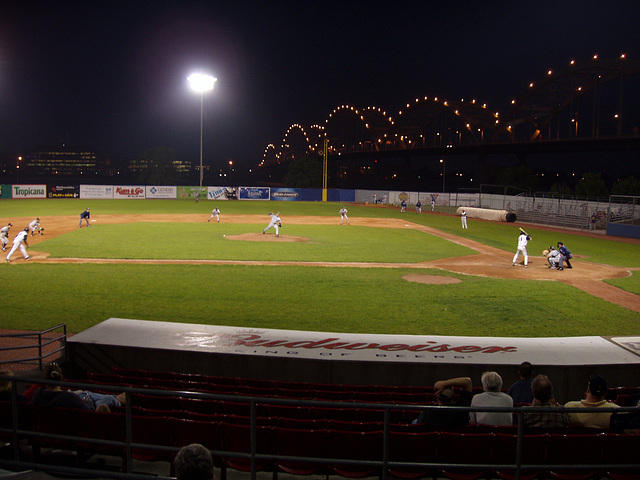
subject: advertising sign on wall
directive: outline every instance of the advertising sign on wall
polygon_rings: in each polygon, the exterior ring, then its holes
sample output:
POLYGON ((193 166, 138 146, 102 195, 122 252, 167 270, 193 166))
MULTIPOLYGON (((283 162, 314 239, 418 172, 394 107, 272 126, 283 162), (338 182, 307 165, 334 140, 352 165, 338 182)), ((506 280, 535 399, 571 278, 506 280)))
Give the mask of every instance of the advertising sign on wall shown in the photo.
POLYGON ((173 186, 146 186, 145 197, 151 199, 176 199, 177 187, 173 186))
POLYGON ((116 199, 145 199, 145 186, 115 186, 113 198, 116 199))
POLYGON ((85 199, 113 199, 114 186, 112 185, 80 185, 80 198, 85 199))
POLYGON ((272 188, 270 195, 272 200, 288 201, 301 200, 302 189, 288 188, 272 188))
POLYGON ((270 200, 270 187, 239 187, 239 200, 270 200))
POLYGON ((232 187, 208 187, 207 198, 210 200, 238 200, 236 188, 232 187))
POLYGON ((79 188, 75 186, 63 185, 56 185, 54 186, 48 186, 47 197, 50 198, 79 198, 79 188))
POLYGON ((12 185, 12 198, 16 199, 37 198, 46 198, 46 185, 12 185))

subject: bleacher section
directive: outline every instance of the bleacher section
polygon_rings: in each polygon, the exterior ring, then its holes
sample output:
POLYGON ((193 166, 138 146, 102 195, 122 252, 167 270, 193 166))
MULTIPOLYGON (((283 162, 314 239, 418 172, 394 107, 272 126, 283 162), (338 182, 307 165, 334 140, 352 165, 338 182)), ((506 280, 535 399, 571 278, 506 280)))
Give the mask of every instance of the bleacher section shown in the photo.
MULTIPOLYGON (((96 391, 117 387, 128 392, 129 404, 106 414, 62 409, 41 409, 30 404, 18 404, 18 428, 33 448, 33 462, 42 461, 42 449, 61 448, 76 452, 79 466, 93 454, 121 457, 124 471, 128 462, 127 444, 131 445, 131 458, 148 462, 171 461, 181 445, 197 442, 212 450, 223 480, 227 478, 227 469, 248 473, 253 466, 257 471, 282 472, 298 475, 322 474, 351 478, 390 475, 397 478, 444 477, 454 480, 484 478, 514 479, 516 473, 518 426, 494 427, 471 425, 451 430, 435 430, 425 425, 411 424, 423 406, 434 404, 434 390, 428 387, 369 385, 336 385, 300 382, 286 382, 115 368, 109 374, 89 374, 85 382, 96 391)), ((640 476, 640 435, 566 427, 561 429, 522 432, 522 480, 535 476, 577 480, 603 477, 624 480, 640 476)), ((11 443, 14 438, 11 402, 0 402, 0 440, 11 443)), ((622 404, 639 392, 639 388, 618 387, 609 390, 609 398, 622 404)))

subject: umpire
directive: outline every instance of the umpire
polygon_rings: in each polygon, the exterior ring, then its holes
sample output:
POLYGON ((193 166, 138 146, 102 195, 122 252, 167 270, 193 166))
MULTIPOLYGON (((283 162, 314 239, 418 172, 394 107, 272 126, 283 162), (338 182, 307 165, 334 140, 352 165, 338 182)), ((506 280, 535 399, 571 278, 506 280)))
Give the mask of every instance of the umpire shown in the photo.
POLYGON ((83 220, 86 220, 87 227, 90 227, 90 209, 86 207, 86 210, 81 213, 80 216, 79 229, 80 227, 81 229, 83 220))

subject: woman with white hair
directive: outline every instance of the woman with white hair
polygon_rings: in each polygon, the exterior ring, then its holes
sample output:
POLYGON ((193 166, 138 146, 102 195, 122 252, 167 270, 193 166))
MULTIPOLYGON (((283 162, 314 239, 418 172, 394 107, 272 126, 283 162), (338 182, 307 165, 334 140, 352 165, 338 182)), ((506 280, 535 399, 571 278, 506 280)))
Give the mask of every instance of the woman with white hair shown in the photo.
MULTIPOLYGON (((471 403, 471 407, 504 407, 509 408, 513 407, 513 399, 508 395, 502 391, 502 379, 498 373, 494 371, 487 371, 482 374, 481 381, 484 392, 474 396, 471 403)), ((472 423, 487 425, 513 425, 512 416, 511 412, 472 412, 470 414, 470 419, 472 423)))

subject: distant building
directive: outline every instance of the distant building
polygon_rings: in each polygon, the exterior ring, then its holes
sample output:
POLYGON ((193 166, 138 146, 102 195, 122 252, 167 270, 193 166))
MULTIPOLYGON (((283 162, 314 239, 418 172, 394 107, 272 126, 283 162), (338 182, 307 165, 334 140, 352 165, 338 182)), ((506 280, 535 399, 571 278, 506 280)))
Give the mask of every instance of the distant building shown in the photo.
POLYGON ((70 148, 65 145, 59 147, 42 147, 37 151, 23 157, 19 162, 20 166, 21 175, 32 177, 42 177, 59 176, 72 178, 83 177, 88 177, 105 174, 105 162, 99 159, 95 152, 85 148, 70 148))

